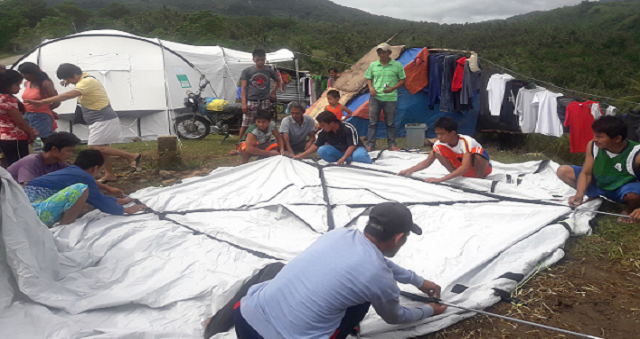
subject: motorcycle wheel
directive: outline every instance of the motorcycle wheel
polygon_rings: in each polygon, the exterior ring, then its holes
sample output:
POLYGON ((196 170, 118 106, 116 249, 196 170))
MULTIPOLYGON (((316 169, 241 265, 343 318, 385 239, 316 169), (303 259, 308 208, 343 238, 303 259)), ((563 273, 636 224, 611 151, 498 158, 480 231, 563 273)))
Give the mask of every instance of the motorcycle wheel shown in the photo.
POLYGON ((175 123, 175 129, 178 136, 183 139, 194 140, 200 140, 205 138, 210 132, 211 126, 209 121, 201 116, 186 115, 176 118, 175 123))

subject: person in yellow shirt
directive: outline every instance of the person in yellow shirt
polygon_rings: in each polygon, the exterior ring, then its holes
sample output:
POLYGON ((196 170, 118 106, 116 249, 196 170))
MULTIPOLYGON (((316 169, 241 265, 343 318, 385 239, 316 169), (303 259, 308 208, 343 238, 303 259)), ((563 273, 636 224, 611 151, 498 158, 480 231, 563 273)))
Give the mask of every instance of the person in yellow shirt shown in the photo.
POLYGON ((68 92, 42 100, 26 100, 26 102, 37 107, 43 105, 56 103, 76 98, 82 110, 82 115, 89 128, 89 138, 88 142, 89 148, 98 150, 103 154, 105 161, 104 167, 106 175, 100 180, 104 183, 118 180, 112 169, 111 156, 118 156, 126 159, 130 163, 131 172, 135 172, 139 165, 141 155, 137 153, 131 153, 111 147, 108 144, 122 142, 122 136, 119 119, 116 113, 111 106, 105 89, 99 81, 73 64, 66 63, 59 66, 57 72, 57 77, 62 80, 61 84, 65 87, 69 84, 74 84, 75 88, 68 92))

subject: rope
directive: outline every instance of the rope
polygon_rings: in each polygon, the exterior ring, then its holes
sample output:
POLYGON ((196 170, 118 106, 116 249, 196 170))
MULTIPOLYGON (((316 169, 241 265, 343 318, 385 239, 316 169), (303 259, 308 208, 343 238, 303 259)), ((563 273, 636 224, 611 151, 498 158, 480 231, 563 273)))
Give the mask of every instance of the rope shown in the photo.
POLYGON ((597 95, 564 88, 556 85, 549 82, 543 81, 514 71, 503 66, 497 64, 484 58, 478 56, 478 60, 479 59, 492 65, 505 70, 521 77, 527 78, 536 82, 544 84, 567 92, 578 93, 588 96, 602 98, 615 101, 623 102, 640 105, 640 103, 626 100, 597 95))
POLYGON ((302 55, 309 57, 332 62, 343 64, 350 66, 355 65, 335 60, 331 59, 323 58, 307 54, 295 51, 291 51, 294 53, 302 55))

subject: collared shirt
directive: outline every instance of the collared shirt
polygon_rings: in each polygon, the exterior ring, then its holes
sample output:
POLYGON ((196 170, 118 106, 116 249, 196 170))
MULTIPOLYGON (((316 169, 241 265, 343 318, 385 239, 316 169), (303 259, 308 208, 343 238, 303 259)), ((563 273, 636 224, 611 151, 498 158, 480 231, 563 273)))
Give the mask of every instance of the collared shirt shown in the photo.
POLYGON ((385 85, 386 83, 389 88, 394 86, 401 80, 406 78, 404 68, 401 63, 395 60, 391 59, 387 65, 383 66, 379 60, 372 62, 365 73, 365 78, 372 80, 374 89, 376 90, 377 94, 375 98, 381 101, 397 101, 398 97, 397 90, 390 93, 384 93, 385 85))
POLYGON ((251 287, 246 295, 241 301, 241 312, 248 323, 264 338, 311 339, 329 338, 337 328, 345 314, 347 308, 369 302, 386 323, 399 324, 414 322, 433 315, 434 309, 428 305, 417 307, 403 307, 399 302, 400 290, 396 282, 421 287, 425 280, 414 272, 403 268, 384 258, 380 250, 357 229, 340 228, 326 233, 284 267, 274 279, 251 287))
POLYGON ((340 122, 340 126, 336 132, 327 132, 323 130, 319 131, 316 137, 316 141, 315 146, 320 147, 327 143, 341 152, 345 152, 350 146, 364 147, 364 145, 359 138, 356 128, 349 123, 344 122, 340 122))
POLYGON ((307 136, 311 133, 315 131, 315 121, 312 117, 307 115, 303 115, 303 123, 299 124, 290 116, 283 119, 279 130, 281 134, 287 133, 289 136, 289 140, 291 147, 295 149, 297 145, 304 147, 306 140, 307 136))

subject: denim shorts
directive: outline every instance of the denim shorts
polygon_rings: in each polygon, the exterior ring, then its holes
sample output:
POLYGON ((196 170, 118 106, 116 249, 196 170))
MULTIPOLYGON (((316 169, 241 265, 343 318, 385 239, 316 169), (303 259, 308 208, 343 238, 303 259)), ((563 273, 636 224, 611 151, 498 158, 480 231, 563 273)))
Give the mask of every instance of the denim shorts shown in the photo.
MULTIPOLYGON (((640 182, 636 181, 636 182, 629 183, 614 191, 608 191, 601 188, 597 186, 596 182, 595 177, 592 177, 592 181, 585 192, 585 195, 589 197, 595 197, 602 196, 610 200, 616 201, 622 203, 625 195, 629 193, 634 193, 640 195, 640 182)), ((582 170, 582 167, 578 166, 571 166, 574 170, 576 181, 576 183, 582 170)))
POLYGON ((30 126, 35 128, 39 133, 39 138, 46 138, 53 133, 53 119, 50 115, 46 113, 42 113, 26 112, 23 117, 30 126))

